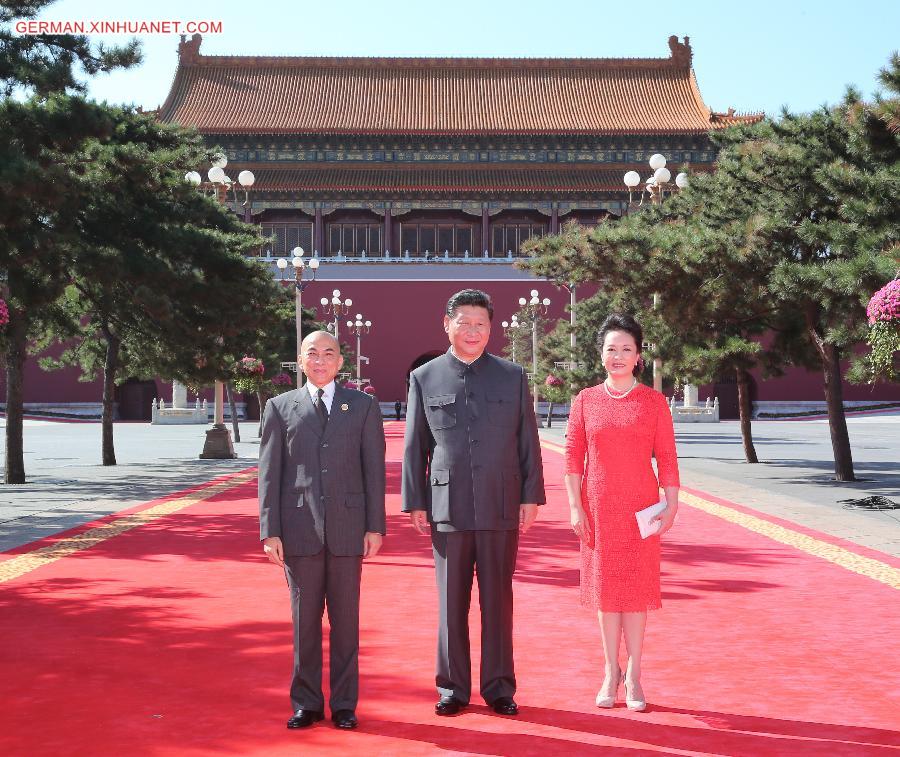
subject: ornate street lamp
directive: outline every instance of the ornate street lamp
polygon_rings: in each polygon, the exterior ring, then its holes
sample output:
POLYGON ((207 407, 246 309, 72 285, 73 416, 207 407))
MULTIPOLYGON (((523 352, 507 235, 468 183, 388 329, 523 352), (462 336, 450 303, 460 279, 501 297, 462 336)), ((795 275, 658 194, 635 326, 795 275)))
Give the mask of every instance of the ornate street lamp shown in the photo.
POLYGON ((348 320, 346 324, 351 333, 355 333, 357 342, 356 351, 356 384, 358 389, 362 385, 361 376, 361 336, 370 332, 372 325, 371 320, 363 320, 362 314, 357 313, 354 320, 348 320))
POLYGON ((516 347, 515 330, 522 328, 527 328, 526 324, 519 322, 517 314, 513 314, 510 321, 503 321, 502 324, 505 334, 511 346, 511 351, 512 362, 517 362, 516 357, 516 347))
POLYGON ((561 284, 569 292, 570 298, 570 342, 571 364, 571 368, 573 371, 577 363, 575 354, 576 346, 576 283, 561 284))
MULTIPOLYGON (((671 180, 671 173, 666 166, 666 159, 662 154, 656 153, 648 161, 652 173, 644 183, 644 188, 640 190, 639 202, 634 201, 633 196, 641 182, 641 177, 637 171, 629 171, 623 176, 624 183, 629 192, 629 205, 643 205, 646 194, 652 204, 662 204, 667 186, 671 180)), ((684 172, 680 172, 675 178, 675 184, 677 188, 682 189, 688 185, 688 175, 684 172)))
POLYGON ((325 297, 321 298, 320 303, 324 313, 333 315, 332 330, 335 338, 339 340, 339 325, 340 317, 349 312, 352 303, 352 299, 348 298, 342 301, 340 289, 333 290, 331 301, 325 297))
MULTIPOLYGON (((651 156, 649 160, 649 165, 653 173, 646 181, 644 189, 640 192, 640 201, 634 204, 633 193, 640 183, 641 179, 637 171, 628 171, 623 178, 629 193, 629 207, 636 204, 638 206, 643 205, 645 193, 649 196, 651 203, 658 204, 663 203, 666 186, 671 180, 671 173, 666 167, 666 160, 664 156, 658 153, 651 156)), ((662 363, 660 358, 654 356, 653 365, 653 386, 655 390, 662 391, 662 363)), ((688 175, 684 172, 679 172, 675 178, 675 186, 679 189, 684 189, 689 183, 688 175)), ((653 294, 653 307, 658 308, 659 294, 653 294)))
MULTIPOLYGON (((216 380, 214 384, 214 420, 213 427, 207 431, 203 451, 199 456, 203 459, 231 459, 236 457, 230 433, 224 423, 224 382, 216 380)), ((214 157, 212 165, 207 174, 208 182, 203 182, 200 173, 194 170, 187 172, 184 177, 186 182, 204 192, 211 191, 218 199, 220 187, 225 189, 226 197, 228 189, 232 189, 236 213, 238 202, 236 184, 225 174, 224 169, 227 164, 227 158, 220 154, 214 157)), ((249 190, 255 182, 255 175, 246 169, 239 174, 238 180, 245 193, 244 204, 244 221, 249 223, 250 217, 249 190)))
POLYGON ((538 417, 538 369, 537 360, 538 344, 537 321, 538 317, 546 313, 551 301, 548 297, 540 300, 538 291, 534 288, 530 293, 530 300, 523 297, 519 298, 520 309, 524 310, 530 317, 532 330, 533 396, 533 405, 535 416, 538 417))
POLYGON ((203 186, 204 190, 209 190, 218 196, 218 190, 224 189, 226 197, 229 189, 232 193, 235 213, 239 204, 243 208, 243 220, 249 223, 251 219, 251 209, 249 199, 249 191, 255 182, 255 176, 251 170, 244 170, 239 173, 237 182, 235 182, 226 174, 224 170, 228 162, 226 156, 220 154, 214 157, 211 168, 207 172, 208 182, 204 183, 200 173, 196 171, 190 171, 185 174, 185 180, 197 188, 203 186), (244 190, 244 203, 239 203, 238 196, 238 186, 244 190))
MULTIPOLYGON (((295 247, 292 252, 293 256, 291 263, 294 270, 295 296, 295 327, 296 331, 297 387, 301 387, 303 383, 303 376, 299 361, 299 357, 303 338, 302 331, 302 293, 311 282, 315 281, 320 260, 315 257, 311 258, 308 264, 303 260, 304 250, 300 247, 295 247), (307 269, 312 272, 310 278, 304 279, 304 273, 307 269)), ((279 258, 276 262, 281 282, 285 280, 285 273, 289 262, 284 258, 279 258)))

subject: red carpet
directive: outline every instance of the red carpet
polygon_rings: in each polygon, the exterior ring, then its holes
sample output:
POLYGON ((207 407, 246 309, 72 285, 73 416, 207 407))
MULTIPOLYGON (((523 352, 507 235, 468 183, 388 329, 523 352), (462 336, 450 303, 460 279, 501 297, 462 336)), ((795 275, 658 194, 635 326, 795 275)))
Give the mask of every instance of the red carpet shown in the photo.
MULTIPOLYGON (((550 503, 521 546, 516 589, 516 654, 521 716, 501 719, 478 703, 457 719, 433 716, 436 603, 429 540, 416 534, 399 511, 399 463, 403 425, 389 423, 389 533, 384 550, 363 572, 360 730, 345 734, 324 723, 298 733, 285 729, 291 659, 288 597, 283 575, 263 558, 257 538, 255 483, 247 483, 0 584, 0 755, 385 754, 630 754, 826 755, 897 754, 900 747, 900 614, 896 589, 687 506, 664 547, 664 609, 649 616, 643 682, 651 707, 645 714, 597 710, 592 703, 601 678, 601 650, 596 618, 577 605, 577 546, 567 521, 559 454, 544 450, 550 503)), ((477 612, 473 611, 473 640, 477 640, 477 612)))

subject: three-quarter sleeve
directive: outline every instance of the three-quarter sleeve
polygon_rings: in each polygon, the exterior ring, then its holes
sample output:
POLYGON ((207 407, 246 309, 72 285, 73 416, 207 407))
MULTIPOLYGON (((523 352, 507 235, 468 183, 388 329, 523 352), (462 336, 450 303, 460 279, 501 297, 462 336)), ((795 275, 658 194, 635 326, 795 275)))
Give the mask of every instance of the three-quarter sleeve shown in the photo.
POLYGON ((573 400, 570 411, 566 435, 565 452, 566 474, 583 474, 585 467, 586 439, 583 412, 583 392, 580 392, 573 400))
POLYGON ((657 461, 658 481, 662 488, 680 486, 680 481, 676 448, 672 415, 664 396, 659 395, 658 400, 656 431, 654 443, 654 456, 657 461))

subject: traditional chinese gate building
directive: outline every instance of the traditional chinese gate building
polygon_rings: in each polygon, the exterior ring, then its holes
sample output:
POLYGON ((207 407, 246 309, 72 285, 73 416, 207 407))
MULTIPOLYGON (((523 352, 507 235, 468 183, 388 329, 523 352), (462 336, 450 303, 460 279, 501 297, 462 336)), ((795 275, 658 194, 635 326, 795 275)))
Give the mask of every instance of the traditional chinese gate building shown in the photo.
MULTIPOLYGON (((179 44, 177 72, 158 117, 195 128, 226 153, 230 177, 250 168, 256 177, 249 208, 234 207, 259 226, 262 239, 258 254, 272 264, 298 246, 321 259, 317 282, 308 287, 303 302, 313 305, 337 287, 374 326, 361 345, 370 362, 362 369, 383 402, 405 397, 408 370, 448 347, 440 322, 447 296, 465 286, 482 288, 493 294, 498 322, 510 316, 533 287, 551 300, 551 316, 563 317, 570 295, 513 267, 525 239, 555 233, 568 219, 589 225, 627 210, 628 198, 622 175, 634 169, 646 179, 650 154, 663 153, 672 171, 689 164, 694 171, 712 170, 716 156, 709 133, 735 123, 759 120, 762 116, 715 112, 705 105, 694 76, 689 39, 669 38, 669 57, 614 59, 351 58, 208 56, 202 53, 199 34, 179 44)), ((759 385, 758 400, 822 401, 821 380, 801 370, 788 377, 759 385)), ((847 386, 846 399, 872 400, 870 390, 847 386)), ((505 337, 497 326, 488 349, 500 353, 505 337)), ((90 386, 72 384, 72 393, 84 394, 90 386)), ((36 375, 32 386, 48 384, 47 377, 36 375)))
MULTIPOLYGON (((162 120, 194 127, 226 152, 230 176, 249 168, 256 176, 249 213, 264 238, 260 253, 268 258, 288 257, 297 245, 321 258, 320 286, 309 286, 307 297, 315 302, 336 287, 354 300, 354 308, 373 321, 372 332, 363 339, 363 353, 372 359, 365 372, 384 401, 405 395, 405 378, 412 365, 447 346, 440 324, 442 302, 456 289, 472 285, 492 292, 500 318, 511 315, 519 298, 535 285, 560 316, 570 297, 546 283, 539 284, 512 266, 525 239, 554 233, 570 218, 589 225, 626 209, 623 174, 632 168, 647 176, 649 155, 661 152, 673 166, 711 167, 716 156, 708 133, 745 117, 715 113, 703 103, 692 69, 689 42, 670 38, 670 57, 655 59, 503 59, 244 57, 202 55, 199 35, 180 43, 178 68, 168 97, 159 112, 162 120)), ((504 334, 496 328, 491 348, 500 350, 504 334)))

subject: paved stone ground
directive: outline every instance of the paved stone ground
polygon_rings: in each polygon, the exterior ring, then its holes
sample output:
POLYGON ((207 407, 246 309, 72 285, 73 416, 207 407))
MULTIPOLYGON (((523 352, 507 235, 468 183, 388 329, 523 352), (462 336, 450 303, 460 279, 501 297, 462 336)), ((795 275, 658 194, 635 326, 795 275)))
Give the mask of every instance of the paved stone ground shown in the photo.
MULTIPOLYGON (((744 464, 738 423, 678 424, 676 430, 684 484, 820 531, 900 557, 900 510, 868 512, 845 509, 839 500, 880 494, 900 502, 900 410, 848 418, 857 474, 862 480, 856 483, 835 483, 827 420, 753 421, 759 465, 744 464)), ((241 423, 242 442, 235 445, 237 460, 198 460, 208 426, 155 426, 139 423, 122 423, 115 426, 116 449, 119 466, 100 466, 100 426, 96 423, 67 423, 29 419, 25 429, 26 485, 0 487, 0 552, 139 503, 199 484, 221 474, 254 466, 258 455, 257 423, 241 423)), ((555 420, 555 428, 540 431, 548 440, 563 443, 564 425, 555 420)))
MULTIPOLYGON (((147 423, 118 423, 115 428, 115 446, 118 466, 101 465, 101 428, 99 423, 56 422, 44 420, 26 420, 24 433, 26 485, 0 485, 0 552, 126 508, 200 484, 222 474, 256 466, 258 454, 257 422, 240 424, 242 442, 234 445, 238 458, 231 460, 199 460, 208 425, 154 426, 147 423)), ((5 418, 0 418, 0 428, 5 428, 5 418)))
MULTIPOLYGON (((880 495, 900 503, 900 410, 875 414, 850 416, 848 422, 856 475, 862 480, 851 483, 838 483, 833 480, 833 457, 827 420, 753 421, 754 441, 760 464, 752 465, 745 463, 739 427, 737 421, 724 421, 718 424, 676 424, 676 436, 683 484, 813 529, 900 557, 900 509, 891 511, 846 510, 841 500, 880 495)), ((554 428, 541 430, 542 436, 557 443, 564 443, 564 424, 554 421, 554 428)))

